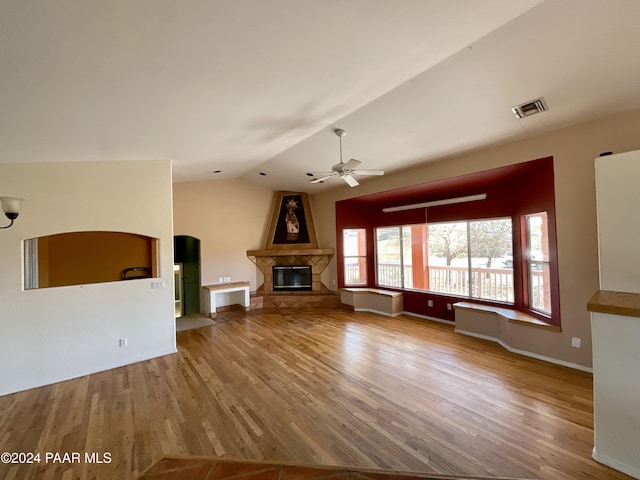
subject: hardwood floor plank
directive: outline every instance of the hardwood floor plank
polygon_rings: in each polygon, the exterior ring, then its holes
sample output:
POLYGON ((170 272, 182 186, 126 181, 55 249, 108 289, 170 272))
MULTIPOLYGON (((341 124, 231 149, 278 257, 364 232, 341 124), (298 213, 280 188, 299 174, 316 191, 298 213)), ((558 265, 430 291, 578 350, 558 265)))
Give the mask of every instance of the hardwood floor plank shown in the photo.
POLYGON ((3 451, 111 454, 111 463, 53 463, 34 465, 0 465, 0 477, 25 479, 56 478, 133 478, 165 455, 187 455, 392 469, 403 471, 566 480, 601 479, 625 480, 630 478, 590 459, 593 442, 592 380, 589 374, 513 354, 491 342, 455 334, 450 326, 403 316, 392 318, 366 313, 319 311, 294 314, 222 312, 216 325, 177 333, 178 353, 49 386, 0 397, 0 437, 3 451))

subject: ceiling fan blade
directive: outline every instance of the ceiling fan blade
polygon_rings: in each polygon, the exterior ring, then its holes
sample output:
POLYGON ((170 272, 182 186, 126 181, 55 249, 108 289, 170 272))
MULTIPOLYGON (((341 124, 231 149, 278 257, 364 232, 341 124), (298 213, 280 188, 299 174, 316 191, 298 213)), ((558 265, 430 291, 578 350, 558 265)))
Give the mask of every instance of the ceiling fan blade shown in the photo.
POLYGON ((350 159, 349 161, 344 164, 343 169, 346 170, 352 170, 362 163, 360 161, 356 159, 350 159))
POLYGON ((355 170, 351 172, 353 173, 351 174, 360 175, 375 175, 379 176, 384 175, 384 171, 382 170, 355 170))
POLYGON ((313 179, 309 182, 313 184, 324 182, 323 181, 338 174, 338 172, 333 172, 335 173, 332 173, 323 177, 314 179, 313 179))
POLYGON ((355 178, 348 174, 344 174, 346 175, 341 175, 341 177, 350 187, 354 187, 359 185, 359 184, 355 178))

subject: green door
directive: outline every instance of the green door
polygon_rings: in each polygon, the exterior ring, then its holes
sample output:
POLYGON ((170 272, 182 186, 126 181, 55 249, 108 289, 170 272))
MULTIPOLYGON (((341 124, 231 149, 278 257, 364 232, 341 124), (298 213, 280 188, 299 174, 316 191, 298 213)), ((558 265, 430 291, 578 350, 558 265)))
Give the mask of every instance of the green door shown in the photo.
POLYGON ((201 284, 200 275, 200 240, 190 236, 181 235, 174 237, 174 263, 178 263, 182 264, 182 280, 183 284, 182 313, 184 315, 195 314, 200 313, 200 288, 201 284))

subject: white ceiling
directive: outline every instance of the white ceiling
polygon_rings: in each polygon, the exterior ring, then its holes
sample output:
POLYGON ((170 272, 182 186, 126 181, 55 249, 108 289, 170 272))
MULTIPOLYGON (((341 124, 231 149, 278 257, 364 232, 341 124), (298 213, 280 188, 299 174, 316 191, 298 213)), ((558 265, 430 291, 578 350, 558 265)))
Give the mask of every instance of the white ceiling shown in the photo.
POLYGON ((0 0, 0 163, 172 158, 175 181, 241 178, 272 189, 314 192, 344 184, 338 178, 312 186, 305 172, 324 173, 340 158, 335 128, 347 129, 344 145, 345 160, 354 157, 363 161, 362 167, 392 171, 456 153, 640 107, 640 0, 291 0, 0 0), (509 107, 541 96, 545 98, 550 111, 518 121, 509 107))

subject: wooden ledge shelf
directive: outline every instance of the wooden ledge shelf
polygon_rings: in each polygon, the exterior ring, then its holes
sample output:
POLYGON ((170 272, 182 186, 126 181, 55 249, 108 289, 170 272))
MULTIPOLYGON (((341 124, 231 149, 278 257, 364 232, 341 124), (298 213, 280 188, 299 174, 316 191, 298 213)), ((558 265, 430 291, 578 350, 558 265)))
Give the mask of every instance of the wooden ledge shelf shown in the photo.
POLYGON ((215 284, 208 285, 201 287, 209 291, 220 290, 229 290, 238 289, 238 287, 249 287, 251 282, 245 281, 238 281, 236 282, 231 282, 215 284))
POLYGON ((452 306, 456 309, 463 309, 473 311, 478 311, 495 314, 496 316, 509 322, 533 327, 547 329, 547 330, 561 332, 561 327, 550 324, 524 312, 507 308, 488 305, 478 304, 470 302, 457 302, 452 306))
POLYGON ((598 290, 591 298, 587 305, 587 310, 593 312, 617 315, 631 317, 640 318, 640 294, 636 293, 622 292, 602 290, 598 290))

